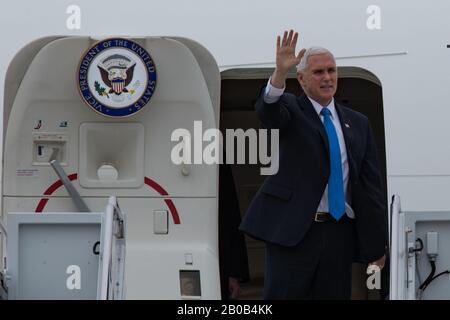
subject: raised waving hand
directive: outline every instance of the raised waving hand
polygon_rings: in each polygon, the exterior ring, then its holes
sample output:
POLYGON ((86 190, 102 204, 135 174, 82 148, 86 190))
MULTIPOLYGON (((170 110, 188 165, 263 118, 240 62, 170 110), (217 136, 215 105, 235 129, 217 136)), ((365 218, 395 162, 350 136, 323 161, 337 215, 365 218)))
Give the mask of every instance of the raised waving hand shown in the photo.
POLYGON ((284 87, 285 80, 288 73, 291 69, 299 63, 306 50, 303 49, 296 55, 295 51, 298 37, 298 33, 291 30, 284 32, 283 37, 277 36, 276 55, 276 68, 272 76, 272 85, 278 88, 284 87))

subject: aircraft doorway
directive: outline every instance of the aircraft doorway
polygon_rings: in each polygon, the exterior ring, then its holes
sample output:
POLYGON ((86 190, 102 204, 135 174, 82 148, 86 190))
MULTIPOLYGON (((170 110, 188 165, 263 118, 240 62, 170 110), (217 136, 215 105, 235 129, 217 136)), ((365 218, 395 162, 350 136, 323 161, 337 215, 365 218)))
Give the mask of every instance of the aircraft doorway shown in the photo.
MULTIPOLYGON (((261 89, 265 85, 273 70, 269 68, 261 68, 257 69, 234 69, 221 72, 221 95, 220 128, 223 133, 226 129, 260 129, 260 124, 254 109, 254 103, 261 89)), ((353 67, 340 67, 338 71, 339 76, 337 93, 335 97, 336 101, 368 116, 373 129, 377 145, 384 190, 386 190, 386 161, 383 106, 381 84, 376 76, 364 69, 353 67)), ((264 266, 265 250, 264 243, 246 236, 246 242, 249 266, 250 281, 242 284, 242 292, 241 299, 261 299, 264 279, 264 266)), ((233 164, 231 167, 238 196, 241 214, 243 216, 256 192, 266 177, 260 174, 260 165, 240 164, 233 164)), ((355 263, 353 270, 352 299, 379 299, 380 295, 384 297, 388 291, 366 290, 366 282, 365 265, 355 263)), ((286 91, 298 95, 302 92, 293 72, 286 83, 286 91)), ((382 287, 388 288, 388 279, 383 274, 382 287)))

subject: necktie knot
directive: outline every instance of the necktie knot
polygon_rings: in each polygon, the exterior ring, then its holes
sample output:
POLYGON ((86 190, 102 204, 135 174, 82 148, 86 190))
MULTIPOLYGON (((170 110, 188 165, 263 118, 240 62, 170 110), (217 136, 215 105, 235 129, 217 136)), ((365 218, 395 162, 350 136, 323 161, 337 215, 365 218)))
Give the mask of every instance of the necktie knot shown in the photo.
POLYGON ((331 116, 331 112, 327 107, 323 107, 320 113, 320 114, 325 117, 329 116, 327 117, 331 116))

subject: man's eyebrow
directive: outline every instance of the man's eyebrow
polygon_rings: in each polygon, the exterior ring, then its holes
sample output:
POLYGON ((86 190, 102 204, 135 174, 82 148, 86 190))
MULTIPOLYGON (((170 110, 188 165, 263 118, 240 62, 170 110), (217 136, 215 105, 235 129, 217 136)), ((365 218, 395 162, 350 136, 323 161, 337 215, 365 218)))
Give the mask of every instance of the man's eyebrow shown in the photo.
POLYGON ((312 69, 312 72, 327 70, 335 70, 338 68, 336 67, 317 67, 319 68, 312 69))

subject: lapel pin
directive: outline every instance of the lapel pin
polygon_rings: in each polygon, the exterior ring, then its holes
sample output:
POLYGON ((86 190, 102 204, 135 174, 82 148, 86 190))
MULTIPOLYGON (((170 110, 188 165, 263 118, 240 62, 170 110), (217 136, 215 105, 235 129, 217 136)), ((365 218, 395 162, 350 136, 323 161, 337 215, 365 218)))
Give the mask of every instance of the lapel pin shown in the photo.
POLYGON ((345 126, 346 128, 350 128, 349 124, 345 123, 345 126))

